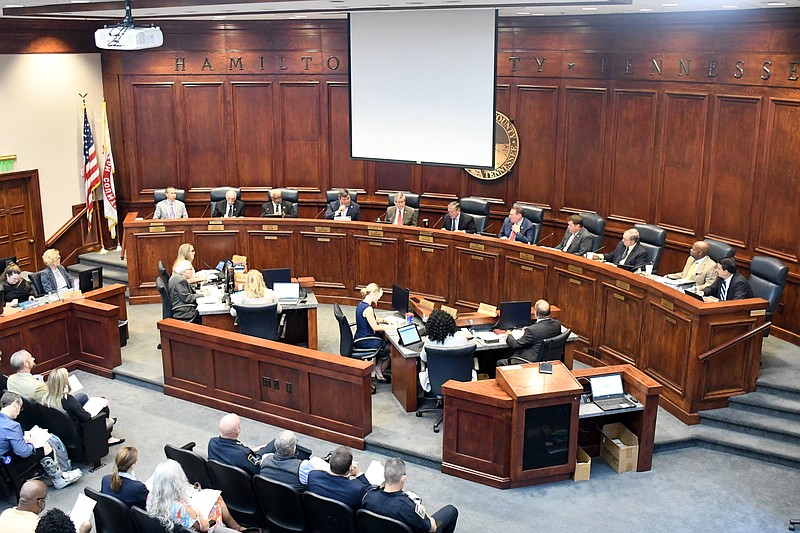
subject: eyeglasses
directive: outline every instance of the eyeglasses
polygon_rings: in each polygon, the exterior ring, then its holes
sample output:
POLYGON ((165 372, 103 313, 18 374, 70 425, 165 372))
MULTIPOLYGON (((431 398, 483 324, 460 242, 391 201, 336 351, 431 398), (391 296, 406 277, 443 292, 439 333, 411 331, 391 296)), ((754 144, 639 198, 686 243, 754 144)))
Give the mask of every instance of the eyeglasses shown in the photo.
POLYGON ((48 497, 49 496, 44 496, 46 497, 36 498, 37 503, 38 502, 41 503, 45 503, 47 501, 48 497))

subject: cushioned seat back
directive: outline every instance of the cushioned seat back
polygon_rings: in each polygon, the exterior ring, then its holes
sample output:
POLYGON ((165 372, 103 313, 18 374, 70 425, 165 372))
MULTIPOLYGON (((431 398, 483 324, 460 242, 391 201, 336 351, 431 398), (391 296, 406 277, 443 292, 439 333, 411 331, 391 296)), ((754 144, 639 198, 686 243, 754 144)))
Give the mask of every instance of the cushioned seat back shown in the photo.
POLYGON ((216 187, 211 189, 210 194, 210 209, 209 213, 213 212, 214 206, 217 202, 221 201, 226 199, 226 194, 228 190, 234 190, 236 193, 236 199, 241 200, 240 196, 241 194, 239 188, 233 187, 224 186, 222 187, 216 187))
MULTIPOLYGON (((409 193, 404 193, 406 200, 406 206, 417 209, 419 209, 419 194, 409 193)), ((394 206, 394 194, 388 194, 388 206, 394 206)))
POLYGON ((340 339, 340 346, 339 350, 341 356, 350 357, 352 353, 353 343, 353 334, 347 318, 342 311, 338 303, 334 303, 333 308, 334 315, 339 325, 340 339))
POLYGON ((167 458, 174 460, 180 464, 190 483, 198 483, 205 488, 212 488, 213 486, 206 459, 191 450, 177 447, 169 444, 164 445, 164 451, 167 458))
POLYGON ((717 263, 723 258, 733 258, 735 255, 735 249, 730 245, 724 242, 713 239, 707 238, 703 240, 708 244, 709 248, 708 256, 717 263))
POLYGON ((637 230, 640 236, 640 245, 647 251, 648 257, 648 262, 653 264, 653 272, 656 272, 663 252, 666 241, 666 230, 656 225, 648 224, 637 224, 632 227, 637 230))
POLYGON ((207 464, 210 472, 214 488, 222 491, 227 507, 236 521, 242 525, 254 527, 264 527, 265 521, 254 489, 252 477, 242 469, 212 460, 208 460, 207 464))
POLYGON ((158 261, 158 271, 161 278, 165 286, 168 286, 169 279, 170 275, 169 273, 164 266, 162 261, 158 261))
POLYGON ((606 224, 606 220, 594 213, 581 213, 581 217, 583 218, 583 227, 592 235, 593 241, 592 251, 599 251, 602 245, 606 224))
MULTIPOLYGON (((166 200, 166 189, 154 189, 154 203, 156 204, 161 201, 166 200)), ((185 189, 176 189, 176 199, 182 202, 185 202, 185 189)))
MULTIPOLYGON (((326 202, 329 203, 337 201, 339 199, 338 194, 339 189, 331 189, 326 192, 326 202)), ((347 189, 350 194, 351 201, 357 203, 357 191, 347 189)))
POLYGON ((769 302, 767 309, 767 318, 770 319, 781 300, 789 269, 786 265, 779 260, 775 258, 763 256, 755 256, 752 260, 750 267, 750 276, 749 281, 753 291, 754 296, 762 298, 769 302))
MULTIPOLYGON (((283 201, 291 202, 295 216, 298 214, 299 202, 299 194, 297 190, 280 188, 278 189, 272 189, 281 192, 281 197, 283 201)), ((272 198, 271 194, 272 190, 268 191, 268 198, 267 202, 270 202, 272 198)))
POLYGON ((307 530, 307 526, 301 493, 289 485, 258 474, 253 479, 255 490, 265 516, 270 528, 275 530, 301 533, 307 530))
POLYGON ((461 210, 466 213, 473 215, 481 215, 488 216, 490 213, 490 204, 487 200, 479 198, 468 197, 466 198, 462 198, 459 202, 461 206, 461 210))
POLYGON ((58 436, 64 444, 71 459, 84 456, 82 437, 72 420, 66 412, 43 405, 39 405, 40 417, 44 427, 48 429, 49 432, 58 436))
POLYGON ((96 502, 93 512, 95 519, 97 530, 103 533, 137 533, 136 526, 133 521, 132 515, 128 506, 117 498, 100 492, 85 486, 84 491, 85 495, 96 502))
POLYGON ((483 215, 471 215, 474 220, 476 228, 477 233, 480 234, 485 231, 487 225, 488 217, 483 215))
POLYGON ((451 379, 464 382, 472 380, 473 361, 476 348, 475 344, 462 347, 443 347, 427 345, 425 349, 428 361, 428 368, 431 390, 437 397, 441 395, 441 386, 447 381, 451 379))
POLYGON ((544 209, 539 207, 523 205, 522 208, 524 217, 533 223, 534 231, 532 241, 533 244, 537 244, 539 241, 543 225, 544 217, 544 209))
POLYGON ((29 279, 32 285, 37 296, 43 296, 45 293, 43 287, 43 285, 41 280, 42 272, 34 272, 29 274, 29 279))
POLYGON ((45 427, 40 414, 39 404, 31 401, 23 397, 21 397, 23 405, 22 409, 15 420, 21 425, 22 429, 26 431, 31 429, 35 426, 45 427))
POLYGON ((236 310, 240 333, 257 337, 269 340, 276 340, 278 337, 278 325, 277 304, 263 305, 240 305, 234 304, 232 307, 236 310))
POLYGON ((172 309, 171 302, 167 288, 167 284, 163 281, 162 277, 156 278, 156 286, 161 298, 162 306, 162 319, 172 318, 172 309))
POLYGON ((349 506, 339 501, 306 491, 302 495, 303 502, 306 513, 306 517, 312 530, 316 533, 358 533, 355 513, 349 506))
MULTIPOLYGON (((131 508, 131 514, 138 533, 169 533, 165 526, 156 518, 148 515, 146 511, 135 506, 131 508)), ((195 531, 178 525, 174 525, 171 533, 191 533, 195 531)))
POLYGON ((383 516, 365 509, 361 509, 357 511, 357 521, 360 533, 413 533, 410 527, 398 520, 389 517, 383 516))
POLYGON ((565 347, 567 341, 571 333, 571 329, 567 329, 563 332, 555 337, 545 339, 542 343, 539 355, 539 361, 548 361, 557 360, 564 361, 565 347))

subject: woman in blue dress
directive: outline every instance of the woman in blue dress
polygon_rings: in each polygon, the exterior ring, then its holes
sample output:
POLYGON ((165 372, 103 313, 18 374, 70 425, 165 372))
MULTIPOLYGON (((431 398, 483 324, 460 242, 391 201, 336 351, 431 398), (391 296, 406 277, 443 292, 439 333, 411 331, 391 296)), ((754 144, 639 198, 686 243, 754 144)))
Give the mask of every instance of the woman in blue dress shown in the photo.
MULTIPOLYGON (((377 336, 377 332, 381 332, 389 330, 396 329, 396 326, 387 324, 382 320, 377 319, 373 307, 379 301, 383 294, 381 287, 375 283, 371 283, 361 289, 363 299, 356 308, 356 329, 354 337, 354 342, 364 337, 377 336)), ((375 366, 375 376, 378 381, 388 381, 383 373, 389 365, 389 354, 382 349, 376 357, 375 366)), ((386 342, 380 339, 366 339, 357 343, 356 348, 382 348, 386 342)))

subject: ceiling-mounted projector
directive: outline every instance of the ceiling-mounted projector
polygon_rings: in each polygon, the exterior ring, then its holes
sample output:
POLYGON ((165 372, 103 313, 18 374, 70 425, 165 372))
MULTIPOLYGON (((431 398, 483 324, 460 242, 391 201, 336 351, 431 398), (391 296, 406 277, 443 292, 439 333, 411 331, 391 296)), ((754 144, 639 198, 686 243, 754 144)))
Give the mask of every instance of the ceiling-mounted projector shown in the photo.
POLYGON ((114 50, 138 50, 159 47, 163 45, 163 35, 159 27, 151 25, 145 26, 136 26, 131 13, 130 0, 125 0, 125 17, 119 24, 98 29, 95 33, 95 43, 98 48, 114 50))

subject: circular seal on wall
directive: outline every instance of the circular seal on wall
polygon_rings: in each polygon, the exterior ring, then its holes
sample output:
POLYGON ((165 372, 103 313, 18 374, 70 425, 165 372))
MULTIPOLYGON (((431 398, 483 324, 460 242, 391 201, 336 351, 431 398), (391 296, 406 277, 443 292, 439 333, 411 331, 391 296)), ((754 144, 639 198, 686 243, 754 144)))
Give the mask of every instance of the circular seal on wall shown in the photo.
POLYGON ((499 112, 496 112, 495 137, 495 166, 493 170, 488 170, 465 168, 466 172, 479 179, 486 180, 495 180, 500 178, 509 172, 517 160, 519 147, 519 140, 516 128, 509 118, 499 112))

